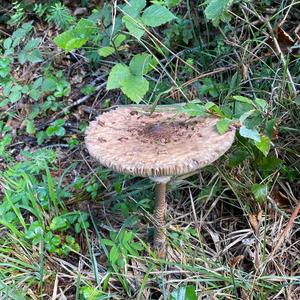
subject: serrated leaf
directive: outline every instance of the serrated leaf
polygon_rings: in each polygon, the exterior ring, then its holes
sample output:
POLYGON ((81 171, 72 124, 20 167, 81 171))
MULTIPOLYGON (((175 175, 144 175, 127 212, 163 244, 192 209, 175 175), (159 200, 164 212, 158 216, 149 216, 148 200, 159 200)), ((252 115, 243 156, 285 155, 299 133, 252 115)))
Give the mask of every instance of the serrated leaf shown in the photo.
POLYGON ((31 39, 30 41, 28 41, 23 50, 25 50, 27 52, 34 49, 38 47, 41 42, 41 39, 39 38, 35 39, 31 39))
POLYGON ((129 65, 130 69, 131 72, 135 75, 140 76, 145 75, 150 69, 151 71, 151 67, 150 65, 152 56, 146 53, 142 53, 144 54, 138 54, 134 56, 131 60, 129 65))
POLYGON ((208 19, 213 21, 220 18, 227 9, 232 2, 232 0, 209 0, 208 5, 204 11, 205 14, 208 19))
POLYGON ((164 24, 176 18, 167 8, 159 5, 152 5, 146 9, 145 10, 142 16, 142 19, 145 25, 152 27, 156 27, 164 24))
POLYGON ((112 47, 106 46, 108 47, 104 47, 98 50, 98 54, 103 57, 107 57, 111 55, 115 52, 115 49, 112 47))
POLYGON ((136 103, 137 103, 141 102, 144 96, 147 92, 149 88, 149 83, 147 80, 140 76, 131 75, 131 76, 122 83, 121 89, 124 94, 129 98, 136 103))
POLYGON ((41 95, 41 94, 40 90, 33 88, 31 88, 29 92, 29 96, 33 99, 37 101, 40 97, 41 95))
POLYGON ((267 156, 269 152, 271 143, 271 141, 269 137, 265 135, 261 135, 260 137, 260 141, 258 142, 255 141, 255 144, 258 149, 265 155, 263 156, 267 156))
POLYGON ((229 128, 232 123, 232 120, 225 118, 224 119, 218 120, 216 124, 217 129, 220 134, 223 134, 228 131, 229 128))
POLYGON ((251 190, 256 200, 260 202, 264 202, 266 200, 268 193, 268 186, 265 184, 253 184, 251 188, 251 190))
POLYGON ((122 20, 130 34, 137 38, 139 41, 143 35, 145 31, 144 30, 140 25, 138 25, 139 23, 142 24, 142 22, 141 18, 137 18, 134 20, 132 20, 132 18, 128 16, 124 16, 122 19, 122 20))
POLYGON ((39 49, 36 49, 34 50, 30 53, 28 53, 27 58, 28 61, 34 64, 35 63, 42 62, 43 60, 43 58, 39 49))
POLYGON ((146 0, 130 0, 127 5, 123 8, 124 13, 129 15, 130 16, 134 18, 138 17, 140 14, 140 13, 146 5, 146 0))
POLYGON ((119 88, 121 88, 122 85, 124 81, 126 81, 131 75, 129 67, 123 64, 119 63, 112 68, 109 75, 106 88, 108 90, 119 88))
POLYGON ((240 135, 246 138, 248 138, 253 140, 257 142, 260 142, 261 138, 260 139, 260 135, 258 131, 254 129, 249 129, 244 126, 242 126, 239 131, 240 135))

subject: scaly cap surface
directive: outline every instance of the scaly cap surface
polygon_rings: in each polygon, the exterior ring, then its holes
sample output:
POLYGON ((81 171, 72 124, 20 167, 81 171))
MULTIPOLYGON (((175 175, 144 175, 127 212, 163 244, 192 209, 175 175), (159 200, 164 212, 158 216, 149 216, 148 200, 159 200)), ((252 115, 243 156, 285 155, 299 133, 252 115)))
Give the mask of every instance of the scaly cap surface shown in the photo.
POLYGON ((153 114, 149 114, 151 107, 142 105, 130 106, 124 105, 104 113, 91 122, 86 132, 85 142, 89 153, 103 165, 118 172, 146 177, 182 175, 194 171, 210 164, 224 154, 230 147, 234 141, 235 131, 233 128, 221 136, 218 132, 215 125, 218 118, 210 116, 206 117, 190 118, 184 113, 178 113, 178 109, 170 106, 159 105, 153 114))

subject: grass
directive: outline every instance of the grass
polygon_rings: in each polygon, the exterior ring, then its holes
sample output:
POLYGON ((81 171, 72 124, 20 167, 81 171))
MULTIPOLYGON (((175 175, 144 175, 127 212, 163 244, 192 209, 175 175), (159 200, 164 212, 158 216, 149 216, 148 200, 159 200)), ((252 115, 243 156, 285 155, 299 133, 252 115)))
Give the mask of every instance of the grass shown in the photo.
MULTIPOLYGON (((10 85, 23 87, 20 98, 0 106, 0 299, 74 299, 78 300, 127 299, 252 299, 300 299, 299 217, 291 218, 300 199, 299 180, 299 95, 295 97, 295 90, 299 91, 299 43, 295 30, 298 24, 298 2, 277 1, 254 3, 240 2, 230 7, 223 17, 228 20, 214 25, 205 15, 206 4, 199 5, 191 1, 182 1, 170 10, 186 22, 168 24, 155 28, 148 28, 144 37, 139 41, 129 34, 124 44, 125 49, 105 59, 96 56, 99 45, 106 46, 106 39, 99 35, 79 49, 67 54, 58 49, 53 42, 54 37, 64 30, 58 24, 77 24, 72 15, 76 7, 71 2, 67 10, 60 6, 63 16, 55 15, 55 9, 48 3, 38 8, 28 4, 5 4, 0 10, 0 45, 2 49, 0 58, 10 58, 10 65, 0 62, 0 102, 20 96, 13 89, 5 94, 4 88, 10 85), (172 179, 167 191, 168 212, 167 219, 168 256, 160 260, 150 246, 153 233, 152 219, 154 187, 150 180, 121 175, 100 167, 88 154, 84 145, 84 131, 88 123, 100 113, 116 105, 131 103, 119 90, 106 91, 104 87, 111 67, 118 62, 128 63, 133 55, 143 52, 151 53, 158 62, 155 68, 144 77, 150 82, 150 89, 143 102, 151 104, 171 104, 199 99, 204 103, 212 101, 225 112, 234 111, 238 119, 248 108, 243 104, 233 100, 232 96, 241 95, 250 99, 261 98, 266 101, 266 109, 248 120, 250 125, 271 136, 271 148, 267 156, 263 155, 251 140, 238 135, 232 149, 212 165, 193 174, 172 179), (43 38, 39 48, 44 61, 20 63, 18 56, 30 38, 43 38), (13 54, 6 52, 5 40, 27 21, 32 21, 32 27, 15 48, 13 54), (275 33, 279 25, 296 41, 291 45, 275 33), (255 184, 267 187, 267 192, 257 196, 253 190, 255 184), (39 77, 45 83, 40 86, 34 84, 39 77), (55 18, 67 18, 53 25, 55 18), (38 96, 30 93, 33 89, 38 96)), ((109 19, 114 8, 106 4, 102 11, 107 21, 106 32, 112 26, 118 29, 119 19, 109 19)), ((83 17, 89 17, 98 4, 91 1, 85 5, 87 10, 83 17)))

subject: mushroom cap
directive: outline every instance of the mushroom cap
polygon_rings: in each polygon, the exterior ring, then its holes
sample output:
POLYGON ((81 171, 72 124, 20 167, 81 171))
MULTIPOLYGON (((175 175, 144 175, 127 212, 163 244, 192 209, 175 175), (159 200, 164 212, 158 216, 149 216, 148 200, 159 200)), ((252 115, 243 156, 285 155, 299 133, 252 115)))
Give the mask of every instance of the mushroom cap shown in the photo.
POLYGON ((234 141, 235 131, 234 127, 222 135, 217 132, 216 125, 218 117, 210 116, 191 118, 185 113, 180 112, 176 106, 161 105, 156 107, 155 113, 150 114, 151 106, 139 105, 123 105, 104 113, 91 122, 86 132, 85 143, 90 154, 103 165, 116 171, 122 173, 146 177, 169 176, 185 174, 194 171, 210 164, 224 154, 230 147, 234 141))

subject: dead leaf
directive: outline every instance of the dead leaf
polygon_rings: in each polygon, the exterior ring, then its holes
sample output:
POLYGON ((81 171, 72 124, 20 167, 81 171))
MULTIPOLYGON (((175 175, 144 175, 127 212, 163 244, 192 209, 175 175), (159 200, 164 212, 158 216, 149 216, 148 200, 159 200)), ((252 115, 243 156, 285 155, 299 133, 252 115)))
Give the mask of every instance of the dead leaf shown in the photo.
POLYGON ((244 259, 244 255, 239 255, 234 257, 230 260, 230 264, 232 268, 235 268, 240 262, 240 261, 244 259))

